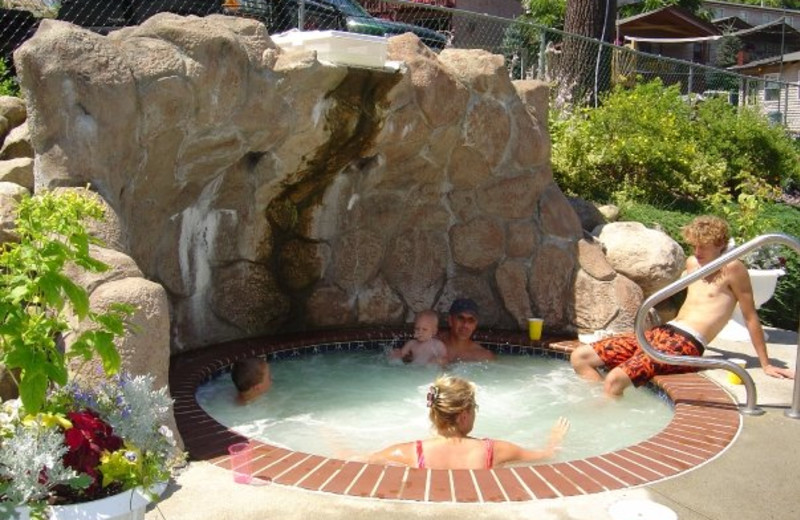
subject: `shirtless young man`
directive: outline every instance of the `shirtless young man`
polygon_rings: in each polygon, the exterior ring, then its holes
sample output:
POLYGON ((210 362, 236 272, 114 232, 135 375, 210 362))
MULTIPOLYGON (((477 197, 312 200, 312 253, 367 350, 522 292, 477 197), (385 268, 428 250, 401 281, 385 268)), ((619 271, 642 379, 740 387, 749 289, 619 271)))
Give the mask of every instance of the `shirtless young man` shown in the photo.
MULTIPOLYGON (((745 266, 740 260, 734 260, 712 274, 687 286, 687 296, 675 319, 667 324, 653 328, 644 334, 657 350, 674 355, 701 356, 706 345, 715 338, 729 320, 737 303, 740 307, 753 345, 764 373, 775 378, 794 378, 794 371, 770 365, 762 328, 755 308, 751 283, 745 266)), ((587 380, 602 381, 603 377, 596 369, 605 365, 610 370, 605 378, 604 387, 606 395, 619 397, 629 385, 640 386, 656 375, 692 372, 697 368, 657 363, 641 350, 634 333, 601 340, 590 345, 582 345, 573 351, 570 361, 577 374, 587 380)), ((684 239, 693 247, 694 255, 687 259, 685 273, 690 273, 718 258, 726 248, 729 237, 728 225, 724 220, 711 216, 699 216, 682 230, 684 239)))
POLYGON ((483 361, 494 360, 494 354, 479 344, 472 340, 472 336, 477 328, 478 320, 478 306, 473 300, 466 298, 458 298, 451 304, 448 317, 449 330, 440 336, 447 349, 447 362, 462 361, 483 361))

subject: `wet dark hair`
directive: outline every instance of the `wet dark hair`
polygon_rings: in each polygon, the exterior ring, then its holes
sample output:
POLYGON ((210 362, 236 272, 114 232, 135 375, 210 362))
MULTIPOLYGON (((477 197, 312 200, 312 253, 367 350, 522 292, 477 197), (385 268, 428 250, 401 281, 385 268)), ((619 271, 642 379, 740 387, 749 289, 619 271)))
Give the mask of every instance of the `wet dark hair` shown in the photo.
POLYGON ((236 361, 233 365, 231 375, 234 384, 239 392, 244 392, 251 389, 262 381, 264 372, 267 368, 267 364, 264 359, 256 358, 249 358, 236 361))

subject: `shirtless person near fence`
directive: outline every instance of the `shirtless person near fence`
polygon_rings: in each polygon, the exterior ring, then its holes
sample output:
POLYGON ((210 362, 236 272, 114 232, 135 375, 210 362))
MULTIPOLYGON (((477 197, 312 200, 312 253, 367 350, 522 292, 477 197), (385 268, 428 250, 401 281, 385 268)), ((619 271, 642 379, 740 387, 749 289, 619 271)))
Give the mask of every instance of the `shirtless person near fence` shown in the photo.
MULTIPOLYGON (((729 320, 738 302, 753 345, 764 373, 772 377, 794 379, 795 371, 770 365, 763 331, 755 307, 750 279, 746 268, 740 260, 734 260, 710 275, 689 285, 686 298, 675 319, 664 325, 655 327, 645 333, 648 340, 658 351, 673 355, 701 356, 706 345, 715 338, 729 320)), ((575 371, 586 380, 603 381, 603 377, 597 369, 604 366, 609 370, 604 382, 605 394, 619 398, 629 385, 642 386, 654 376, 696 371, 694 367, 663 364, 655 361, 642 351, 633 332, 601 340, 590 345, 582 345, 574 350, 570 360, 575 371)), ((685 273, 691 273, 721 256, 727 246, 729 236, 728 225, 724 220, 711 216, 699 216, 682 230, 684 238, 695 254, 687 259, 685 273)))

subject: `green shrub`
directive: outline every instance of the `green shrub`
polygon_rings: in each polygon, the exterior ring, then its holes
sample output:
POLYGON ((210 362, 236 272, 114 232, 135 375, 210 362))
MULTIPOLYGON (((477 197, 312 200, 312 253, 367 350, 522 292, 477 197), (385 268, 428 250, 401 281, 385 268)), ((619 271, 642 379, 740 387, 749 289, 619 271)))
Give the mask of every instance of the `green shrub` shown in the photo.
MULTIPOLYGON (((800 256, 790 249, 782 247, 780 253, 786 260, 785 267, 786 275, 779 279, 774 296, 759 309, 759 314, 764 322, 779 328, 791 330, 798 330, 798 318, 800 314, 800 256)), ((772 224, 762 232, 781 232, 800 239, 800 209, 782 204, 770 204, 765 207, 764 216, 772 224)))
POLYGON ((570 116, 555 113, 551 126, 554 176, 561 187, 571 193, 596 200, 632 199, 658 204, 662 204, 676 198, 701 198, 707 193, 716 193, 722 183, 725 167, 720 161, 710 160, 692 138, 692 107, 681 96, 677 85, 665 87, 657 80, 652 82, 638 84, 629 90, 621 87, 616 88, 604 98, 600 107, 583 109, 570 116))
POLYGON ((8 68, 4 60, 0 58, 0 96, 19 96, 19 88, 13 77, 12 77, 8 68))
POLYGON ((677 84, 664 88, 659 79, 627 89, 618 86, 603 99, 600 107, 581 109, 572 114, 551 112, 552 157, 554 177, 565 192, 598 201, 617 201, 634 200, 662 206, 676 200, 693 200, 720 209, 743 195, 755 194, 760 198, 770 199, 769 190, 796 183, 800 178, 800 156, 794 143, 783 127, 769 123, 765 117, 754 109, 737 109, 721 99, 712 99, 694 104, 681 97, 677 84))
POLYGON ((800 179, 800 160, 793 141, 783 126, 769 123, 763 115, 755 108, 745 107, 737 109, 721 98, 713 98, 698 104, 696 121, 693 125, 695 142, 702 143, 704 153, 714 161, 718 161, 726 165, 725 176, 727 187, 734 194, 741 192, 742 184, 752 183, 752 178, 759 179, 769 186, 781 186, 792 180, 800 179))

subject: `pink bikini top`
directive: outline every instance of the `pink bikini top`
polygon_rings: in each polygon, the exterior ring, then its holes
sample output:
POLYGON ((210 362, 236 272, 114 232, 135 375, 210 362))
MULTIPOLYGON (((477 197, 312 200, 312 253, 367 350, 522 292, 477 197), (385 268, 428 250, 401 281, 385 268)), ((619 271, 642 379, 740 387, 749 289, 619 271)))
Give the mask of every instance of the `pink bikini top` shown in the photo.
MULTIPOLYGON (((494 442, 492 439, 484 438, 483 440, 486 451, 485 469, 491 469, 493 466, 493 450, 494 442)), ((425 462, 422 444, 422 441, 419 440, 415 442, 417 461, 417 468, 424 469, 425 467, 425 462)))

